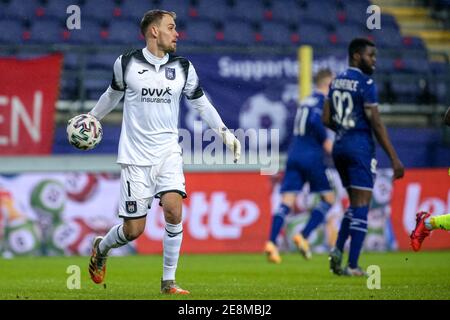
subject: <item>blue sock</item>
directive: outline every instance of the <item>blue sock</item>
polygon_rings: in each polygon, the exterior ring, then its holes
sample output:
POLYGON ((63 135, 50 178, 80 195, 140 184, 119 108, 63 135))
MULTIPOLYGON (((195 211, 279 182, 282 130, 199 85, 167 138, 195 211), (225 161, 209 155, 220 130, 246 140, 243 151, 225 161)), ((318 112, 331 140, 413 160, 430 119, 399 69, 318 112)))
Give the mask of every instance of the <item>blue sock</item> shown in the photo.
POLYGON ((354 268, 358 267, 358 260, 363 244, 367 230, 367 219, 369 208, 367 205, 362 207, 354 207, 353 215, 352 220, 350 224, 350 235, 351 239, 349 257, 349 267, 354 268))
POLYGON ((301 232, 304 238, 307 239, 311 233, 316 227, 322 223, 326 214, 331 207, 331 204, 323 200, 321 200, 319 204, 315 207, 311 213, 311 215, 308 222, 302 232, 301 232))
POLYGON ((270 240, 274 243, 276 243, 276 238, 277 238, 284 223, 285 217, 289 214, 290 210, 290 208, 284 204, 281 204, 272 219, 272 225, 271 229, 270 240))
POLYGON ((343 218, 341 222, 340 228, 338 233, 338 237, 336 243, 336 248, 343 252, 346 241, 350 233, 349 229, 351 220, 353 213, 353 208, 349 207, 345 213, 343 218))

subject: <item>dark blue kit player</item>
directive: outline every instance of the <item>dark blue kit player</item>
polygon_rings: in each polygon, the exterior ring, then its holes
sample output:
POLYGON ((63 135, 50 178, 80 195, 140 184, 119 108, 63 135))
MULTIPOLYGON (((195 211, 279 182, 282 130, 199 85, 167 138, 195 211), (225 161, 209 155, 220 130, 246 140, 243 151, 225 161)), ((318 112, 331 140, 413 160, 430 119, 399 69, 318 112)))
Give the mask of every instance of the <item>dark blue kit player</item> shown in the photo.
POLYGON ((315 90, 313 94, 302 101, 297 111, 294 127, 294 136, 289 149, 285 173, 281 186, 281 204, 273 215, 270 236, 264 249, 269 262, 280 263, 281 259, 276 243, 277 238, 284 223, 285 218, 294 206, 297 194, 301 192, 305 183, 309 183, 311 192, 320 194, 320 202, 313 208, 308 222, 301 232, 293 236, 293 241, 305 259, 311 259, 311 251, 307 239, 311 232, 325 220, 325 216, 335 201, 335 195, 330 185, 326 172, 326 167, 323 162, 324 150, 330 154, 332 147, 332 142, 327 136, 326 129, 322 122, 322 109, 333 75, 331 71, 326 68, 317 72, 314 78, 315 90))
POLYGON ((367 218, 376 171, 376 167, 374 135, 390 159, 393 170, 393 180, 404 176, 404 167, 391 143, 386 130, 379 116, 377 90, 374 81, 371 77, 375 69, 376 57, 376 48, 374 43, 366 39, 358 38, 352 40, 348 48, 349 62, 349 67, 332 81, 327 99, 324 105, 322 119, 325 125, 335 131, 336 135, 332 153, 334 163, 350 199, 350 206, 345 213, 340 228, 335 248, 331 251, 329 259, 331 271, 337 275, 360 276, 366 275, 362 268, 357 264, 367 230, 367 218), (351 238, 348 264, 345 268, 341 267, 343 248, 348 237, 351 238))

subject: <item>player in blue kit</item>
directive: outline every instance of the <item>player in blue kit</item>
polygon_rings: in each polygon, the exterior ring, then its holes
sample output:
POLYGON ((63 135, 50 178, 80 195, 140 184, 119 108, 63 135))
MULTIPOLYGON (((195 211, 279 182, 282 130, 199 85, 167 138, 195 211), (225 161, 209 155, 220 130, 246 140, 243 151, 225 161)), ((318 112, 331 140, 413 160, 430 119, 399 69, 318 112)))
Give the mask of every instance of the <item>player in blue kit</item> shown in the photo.
POLYGON ((326 174, 326 168, 323 162, 323 150, 331 154, 332 142, 327 136, 326 129, 322 122, 322 109, 333 75, 329 69, 319 70, 314 79, 316 89, 314 93, 302 101, 296 115, 294 127, 294 138, 290 146, 285 173, 280 191, 282 195, 281 204, 273 217, 270 238, 265 247, 265 252, 270 263, 280 263, 281 259, 276 244, 276 239, 284 223, 285 218, 293 208, 297 194, 302 190, 304 183, 309 182, 311 192, 320 192, 321 200, 317 206, 312 210, 310 218, 302 232, 293 237, 294 242, 305 259, 311 259, 311 251, 307 239, 313 230, 324 221, 324 217, 335 201, 335 197, 326 174))
POLYGON ((336 132, 336 136, 332 154, 335 166, 348 193, 350 200, 350 206, 345 213, 340 228, 335 248, 331 252, 329 258, 331 271, 337 275, 360 276, 366 276, 365 272, 358 266, 358 261, 367 229, 367 219, 376 170, 375 147, 372 132, 390 159, 393 170, 393 180, 404 176, 404 167, 391 143, 386 130, 379 116, 377 90, 374 81, 370 76, 374 73, 376 58, 376 48, 374 43, 366 39, 356 38, 350 44, 348 49, 349 61, 349 68, 339 75, 332 81, 327 99, 325 103, 322 117, 324 124, 336 132), (341 267, 343 248, 348 237, 351 237, 348 265, 345 269, 341 267))

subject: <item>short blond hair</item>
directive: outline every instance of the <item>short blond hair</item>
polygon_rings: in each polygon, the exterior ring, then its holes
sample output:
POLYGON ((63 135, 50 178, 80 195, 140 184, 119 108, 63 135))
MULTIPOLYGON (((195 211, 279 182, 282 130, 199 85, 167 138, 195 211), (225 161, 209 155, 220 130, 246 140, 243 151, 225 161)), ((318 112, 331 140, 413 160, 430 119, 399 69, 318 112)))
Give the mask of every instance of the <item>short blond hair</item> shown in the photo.
POLYGON ((334 77, 333 76, 333 74, 331 70, 327 68, 323 69, 321 69, 315 74, 314 79, 314 84, 317 85, 321 85, 325 79, 334 77))

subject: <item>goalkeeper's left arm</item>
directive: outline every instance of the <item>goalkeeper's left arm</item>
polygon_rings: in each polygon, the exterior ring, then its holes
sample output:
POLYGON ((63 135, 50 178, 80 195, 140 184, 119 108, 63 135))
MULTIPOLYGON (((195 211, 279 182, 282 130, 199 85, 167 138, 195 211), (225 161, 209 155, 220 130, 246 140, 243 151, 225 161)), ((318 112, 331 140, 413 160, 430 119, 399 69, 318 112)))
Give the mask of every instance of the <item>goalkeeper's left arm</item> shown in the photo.
POLYGON ((234 158, 234 162, 238 162, 236 161, 239 160, 241 153, 241 145, 239 141, 229 130, 225 125, 217 111, 204 94, 200 98, 188 100, 191 104, 199 113, 202 119, 214 130, 221 136, 225 145, 233 152, 234 158))

